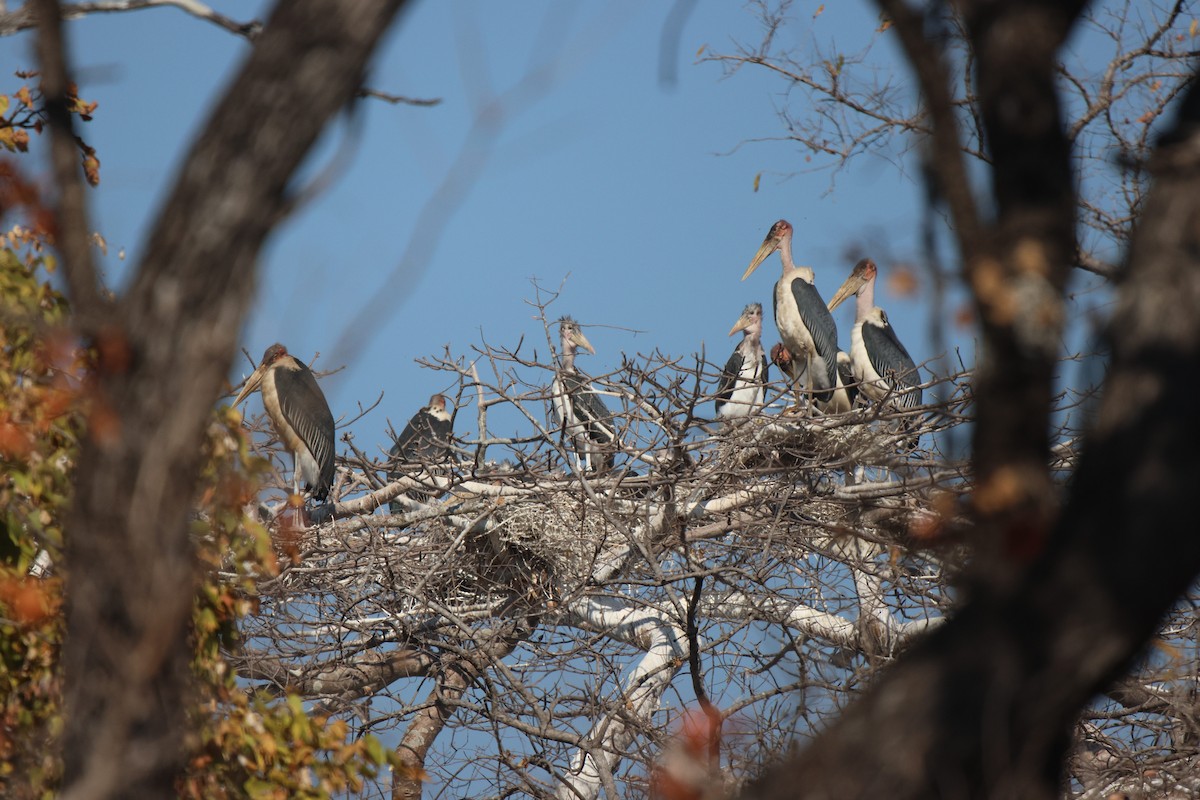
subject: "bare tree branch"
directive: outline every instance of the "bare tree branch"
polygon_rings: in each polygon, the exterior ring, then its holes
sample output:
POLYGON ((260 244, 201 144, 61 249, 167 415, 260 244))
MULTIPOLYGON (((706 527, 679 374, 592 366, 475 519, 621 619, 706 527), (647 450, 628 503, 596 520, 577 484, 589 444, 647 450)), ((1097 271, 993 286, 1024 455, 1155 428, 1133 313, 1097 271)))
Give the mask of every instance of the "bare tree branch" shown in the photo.
MULTIPOLYGON (((71 20, 94 14, 122 12, 158 7, 170 7, 179 9, 190 15, 215 25, 227 31, 251 40, 257 37, 262 29, 262 24, 256 20, 240 23, 222 15, 198 0, 98 0, 91 2, 61 4, 61 19, 71 20)), ((29 3, 15 10, 0 14, 0 36, 9 36, 34 27, 40 24, 29 3)))
POLYGON ((41 87, 45 102, 45 112, 52 137, 51 151, 58 197, 56 220, 56 245, 62 254, 69 291, 79 325, 83 332, 94 335, 111 310, 109 301, 103 297, 92 254, 84 184, 79 164, 79 152, 69 102, 70 73, 66 60, 67 51, 57 0, 36 0, 22 8, 23 12, 36 13, 40 22, 40 31, 37 39, 38 57, 41 64, 41 87))

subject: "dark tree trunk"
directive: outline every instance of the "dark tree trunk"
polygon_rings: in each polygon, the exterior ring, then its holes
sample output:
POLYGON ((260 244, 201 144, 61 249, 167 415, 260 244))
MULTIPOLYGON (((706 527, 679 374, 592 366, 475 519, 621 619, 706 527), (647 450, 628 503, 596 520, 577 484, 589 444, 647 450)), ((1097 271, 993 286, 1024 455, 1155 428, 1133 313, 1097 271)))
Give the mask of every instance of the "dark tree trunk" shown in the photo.
POLYGON ((1102 399, 1065 507, 1045 547, 1017 580, 981 588, 949 623, 917 645, 869 692, 802 754, 769 772, 746 796, 752 798, 1056 798, 1072 728, 1085 704, 1130 665, 1171 606, 1200 571, 1200 536, 1196 535, 1194 496, 1200 473, 1194 449, 1200 438, 1200 420, 1191 403, 1200 385, 1200 181, 1200 86, 1193 82, 1174 130, 1163 140, 1151 165, 1154 183, 1132 245, 1111 330, 1113 361, 1102 399))
POLYGON ((1085 3, 1079 0, 1061 2, 976 0, 962 4, 975 61, 978 98, 990 162, 994 219, 982 227, 979 243, 963 246, 965 272, 978 308, 983 341, 974 380, 977 423, 974 427, 973 465, 977 482, 974 498, 981 534, 977 543, 988 579, 1009 579, 1011 566, 1028 562, 1042 547, 1056 516, 1057 504, 1049 472, 1049 429, 1054 376, 1063 343, 1064 315, 1063 292, 1077 247, 1075 182, 1056 84, 1058 52, 1085 3))
MULTIPOLYGON (((346 4, 340 0, 290 0, 279 4, 190 153, 159 216, 127 296, 117 301, 107 324, 91 327, 102 352, 88 440, 79 459, 75 503, 67 524, 68 626, 64 661, 66 678, 65 797, 173 797, 173 783, 182 765, 188 678, 187 633, 194 581, 193 555, 185 524, 198 474, 203 430, 229 368, 254 282, 256 260, 266 237, 288 211, 288 181, 330 119, 356 95, 368 58, 404 0, 346 4)), ((86 297, 75 297, 85 320, 95 318, 86 297)))

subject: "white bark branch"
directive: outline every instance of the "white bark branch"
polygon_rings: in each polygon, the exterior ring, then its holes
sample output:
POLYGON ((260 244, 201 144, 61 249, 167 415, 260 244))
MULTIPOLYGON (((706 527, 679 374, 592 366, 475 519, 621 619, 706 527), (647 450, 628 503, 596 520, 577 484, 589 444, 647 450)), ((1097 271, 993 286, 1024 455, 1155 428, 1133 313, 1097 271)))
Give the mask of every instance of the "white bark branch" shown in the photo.
POLYGON ((587 736, 589 747, 578 750, 572 761, 572 769, 558 795, 565 800, 598 798, 606 777, 610 782, 614 768, 639 729, 628 718, 639 719, 647 724, 664 691, 685 661, 687 654, 686 634, 682 627, 667 619, 657 610, 646 608, 629 608, 626 600, 588 597, 571 604, 568 610, 573 622, 586 629, 599 632, 644 650, 645 654, 630 671, 623 687, 621 702, 624 712, 598 718, 587 736))

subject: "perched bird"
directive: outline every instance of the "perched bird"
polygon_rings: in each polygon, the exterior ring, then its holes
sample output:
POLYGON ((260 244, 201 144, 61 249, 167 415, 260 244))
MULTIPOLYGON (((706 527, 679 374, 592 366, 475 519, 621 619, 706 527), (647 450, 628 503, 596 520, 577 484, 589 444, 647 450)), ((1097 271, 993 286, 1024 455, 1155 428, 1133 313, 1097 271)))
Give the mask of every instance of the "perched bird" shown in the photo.
MULTIPOLYGON (((447 409, 448 398, 441 394, 433 394, 428 405, 415 412, 388 453, 400 466, 415 465, 426 468, 444 463, 450 460, 453 418, 447 409)), ((421 502, 429 500, 433 493, 420 490, 409 490, 408 495, 421 502)), ((398 469, 388 472, 389 481, 394 481, 406 475, 406 470, 398 469)), ((405 510, 399 503, 392 503, 388 506, 392 513, 399 513, 405 510)))
MULTIPOLYGON (((858 396, 857 382, 853 374, 850 357, 846 352, 839 350, 837 354, 837 369, 836 386, 833 399, 826 409, 826 413, 841 413, 852 409, 858 396)), ((771 360, 794 384, 803 377, 804 366, 796 362, 782 343, 776 343, 771 350, 771 360)))
POLYGON ((261 386, 264 407, 278 436, 294 457, 293 492, 299 494, 301 477, 315 500, 322 501, 327 497, 334 478, 334 420, 326 400, 312 371, 302 362, 290 355, 282 344, 276 343, 267 348, 259 365, 247 380, 234 401, 234 408, 261 386))
POLYGON ((893 408, 904 409, 914 408, 922 403, 921 381, 916 365, 890 324, 884 310, 874 305, 874 290, 877 268, 872 259, 864 258, 857 263, 850 274, 829 303, 830 310, 834 309, 851 295, 856 295, 856 318, 852 329, 850 357, 852 369, 864 395, 877 402, 886 400, 893 408))
POLYGON ((601 397, 591 386, 588 378, 575 367, 575 357, 579 347, 594 355, 595 350, 571 317, 565 316, 558 321, 560 338, 560 367, 552 384, 552 402, 555 414, 572 442, 577 459, 585 470, 593 470, 592 456, 596 456, 605 470, 611 470, 615 463, 615 454, 620 445, 614 418, 601 397))
POLYGON ((771 228, 743 276, 744 281, 771 254, 778 250, 782 264, 782 274, 774 289, 774 311, 776 324, 786 348, 799 363, 796 369, 797 385, 801 376, 816 408, 826 413, 837 410, 838 401, 834 396, 837 383, 837 332, 834 320, 816 288, 812 268, 795 266, 792 258, 791 245, 793 227, 785 220, 779 220, 771 228))
POLYGON ((770 352, 770 361, 774 364, 782 371, 789 381, 793 383, 801 377, 801 373, 797 370, 798 365, 782 342, 778 342, 772 348, 770 352))
POLYGON ((725 364, 718 386, 715 404, 717 416, 723 418, 746 416, 763 403, 765 384, 769 381, 768 366, 761 342, 763 315, 761 303, 751 303, 745 307, 738 320, 729 332, 730 336, 740 331, 744 336, 725 364))
POLYGON ((858 396, 858 382, 854 375, 850 355, 844 351, 838 350, 837 356, 838 390, 844 393, 845 397, 844 401, 839 401, 839 405, 844 403, 845 407, 839 410, 848 410, 854 407, 858 396))

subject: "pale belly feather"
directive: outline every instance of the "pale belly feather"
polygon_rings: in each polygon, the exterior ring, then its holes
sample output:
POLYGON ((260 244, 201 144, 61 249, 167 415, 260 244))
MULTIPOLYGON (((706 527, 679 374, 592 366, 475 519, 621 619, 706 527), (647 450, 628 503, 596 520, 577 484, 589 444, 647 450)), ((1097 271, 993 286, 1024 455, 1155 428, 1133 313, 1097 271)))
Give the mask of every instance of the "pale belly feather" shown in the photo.
POLYGON ((872 400, 878 402, 888 395, 889 387, 878 374, 872 365, 866 349, 862 333, 863 322, 856 322, 852 328, 851 337, 851 364, 856 380, 860 382, 860 390, 872 400))
POLYGON ((750 358, 746 358, 739 373, 737 383, 738 387, 720 409, 718 416, 723 418, 745 416, 763 404, 764 388, 761 382, 761 356, 750 358))
POLYGON ((277 434, 294 458, 294 468, 307 485, 315 487, 319 485, 320 475, 320 468, 307 446, 283 417, 274 378, 274 374, 272 370, 264 376, 261 387, 261 392, 265 408, 277 434))
POLYGON ((810 361, 813 367, 811 375, 804 375, 804 381, 812 381, 812 387, 817 390, 831 389, 827 379, 827 366, 824 358, 817 354, 814 340, 798 311, 791 287, 792 281, 803 279, 794 275, 779 280, 775 285, 774 304, 776 325, 784 344, 798 364, 797 371, 798 379, 802 374, 810 361))
POLYGON ((785 279, 777 282, 775 286, 774 308, 776 325, 785 346, 796 360, 803 364, 808 357, 815 355, 815 347, 813 339, 797 310, 791 290, 791 281, 785 279))

